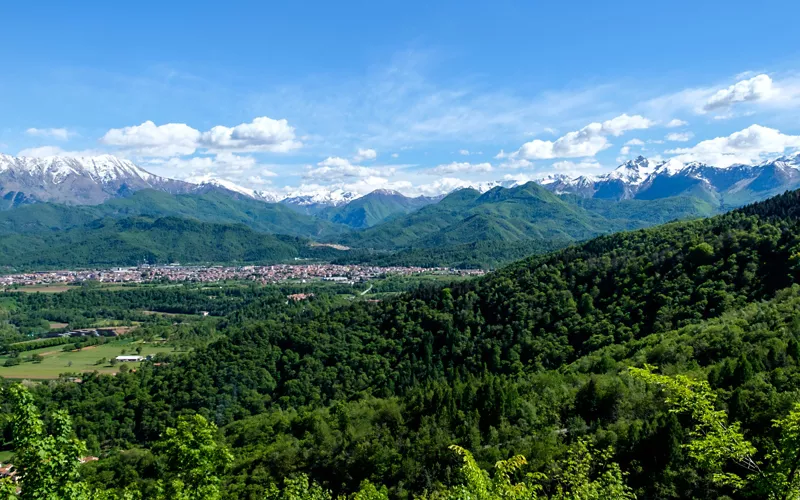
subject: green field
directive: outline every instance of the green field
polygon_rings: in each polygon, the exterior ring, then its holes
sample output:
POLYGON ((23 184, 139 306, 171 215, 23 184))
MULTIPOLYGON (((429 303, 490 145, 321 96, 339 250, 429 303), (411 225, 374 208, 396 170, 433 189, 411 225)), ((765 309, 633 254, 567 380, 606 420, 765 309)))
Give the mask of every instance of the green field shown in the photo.
MULTIPOLYGON (((108 364, 102 365, 94 364, 102 358, 111 359, 120 355, 122 350, 126 349, 126 354, 136 354, 134 350, 137 346, 142 346, 142 356, 173 352, 173 348, 168 346, 121 340, 97 346, 86 347, 80 351, 65 352, 61 350, 62 346, 56 346, 38 349, 23 353, 22 358, 37 354, 44 358, 41 363, 24 362, 19 365, 8 367, 2 365, 8 356, 0 356, 0 377, 16 379, 56 379, 60 374, 70 372, 88 372, 97 371, 103 373, 116 373, 121 365, 112 366, 108 364)), ((133 368, 138 363, 128 363, 129 367, 133 368)))

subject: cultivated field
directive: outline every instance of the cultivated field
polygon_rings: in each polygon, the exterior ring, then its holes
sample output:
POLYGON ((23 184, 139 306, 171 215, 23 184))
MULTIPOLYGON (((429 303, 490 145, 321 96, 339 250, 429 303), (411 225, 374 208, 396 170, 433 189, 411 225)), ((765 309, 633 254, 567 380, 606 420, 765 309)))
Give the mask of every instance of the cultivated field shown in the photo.
MULTIPOLYGON (((86 347, 79 351, 62 352, 63 345, 43 348, 25 352, 19 355, 24 358, 36 354, 42 355, 43 359, 41 363, 24 362, 18 365, 7 367, 2 365, 8 356, 0 356, 0 377, 18 379, 50 379, 57 378, 61 374, 69 372, 88 372, 97 371, 103 373, 116 373, 121 365, 112 366, 108 363, 101 365, 96 365, 97 361, 103 358, 110 360, 120 355, 124 349, 128 355, 136 355, 135 348, 141 346, 143 356, 166 352, 172 352, 173 348, 168 346, 123 340, 109 342, 102 345, 86 347)), ((129 368, 134 368, 139 363, 128 363, 129 368)))

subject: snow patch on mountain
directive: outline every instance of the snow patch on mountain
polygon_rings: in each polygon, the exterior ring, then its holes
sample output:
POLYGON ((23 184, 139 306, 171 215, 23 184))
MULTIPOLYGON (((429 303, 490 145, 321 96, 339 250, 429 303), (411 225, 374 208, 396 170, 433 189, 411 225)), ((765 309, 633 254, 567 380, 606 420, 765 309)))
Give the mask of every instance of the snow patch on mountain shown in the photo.
POLYGON ((0 173, 14 172, 18 175, 24 174, 39 176, 44 180, 60 184, 68 175, 86 176, 97 182, 108 183, 133 177, 146 181, 151 180, 156 176, 140 168, 130 161, 118 158, 111 155, 104 155, 92 157, 63 157, 59 156, 37 157, 15 157, 8 155, 0 154, 0 173))
POLYGON ((640 156, 635 159, 625 162, 607 175, 607 179, 617 179, 629 184, 634 185, 642 184, 647 178, 655 172, 659 164, 652 160, 640 156))

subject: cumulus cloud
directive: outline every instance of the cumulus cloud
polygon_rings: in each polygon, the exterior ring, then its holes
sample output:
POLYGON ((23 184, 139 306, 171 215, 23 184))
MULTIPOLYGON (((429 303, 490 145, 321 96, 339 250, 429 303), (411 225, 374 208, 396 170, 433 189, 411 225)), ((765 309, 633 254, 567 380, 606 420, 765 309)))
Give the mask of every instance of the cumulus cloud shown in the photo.
POLYGON ((377 152, 373 149, 363 149, 359 148, 356 155, 354 156, 353 161, 359 162, 366 160, 373 160, 377 158, 377 152))
POLYGON ((275 120, 268 117, 258 117, 249 123, 243 123, 233 127, 216 126, 201 135, 201 145, 210 149, 226 149, 244 151, 261 151, 284 152, 301 147, 301 143, 295 139, 295 132, 285 119, 275 120))
POLYGON ((459 149, 459 154, 466 156, 470 155, 470 151, 466 149, 461 149, 460 151, 459 149))
POLYGON ((249 123, 245 123, 232 127, 216 126, 205 132, 201 132, 185 124, 173 123, 158 125, 151 121, 147 121, 139 125, 110 130, 99 140, 104 144, 116 146, 142 156, 165 157, 191 155, 199 149, 206 149, 212 151, 228 150, 233 151, 262 151, 283 152, 298 148, 302 145, 295 137, 294 128, 288 125, 287 120, 276 120, 266 117, 258 117, 249 123))
POLYGON ((678 119, 673 119, 668 122, 664 125, 668 128, 675 128, 684 126, 688 125, 688 122, 678 119))
POLYGON ((332 181, 350 178, 358 178, 379 177, 382 173, 393 174, 395 170, 389 169, 384 172, 378 169, 356 165, 353 165, 349 160, 338 157, 330 157, 318 163, 316 167, 308 169, 302 176, 307 179, 332 181))
POLYGON ((271 184, 271 181, 268 179, 264 179, 262 176, 258 175, 248 176, 247 180, 251 185, 262 186, 271 184))
POLYGON ((623 155, 628 155, 630 152, 630 146, 623 146, 620 150, 620 154, 623 155))
POLYGON ((690 140, 694 135, 693 133, 689 132, 681 132, 679 133, 671 133, 664 138, 668 141, 679 142, 686 142, 690 140))
POLYGON ((474 164, 467 162, 452 162, 452 163, 440 165, 428 171, 430 174, 437 175, 459 173, 487 173, 493 170, 492 165, 486 162, 474 164))
POLYGON ((31 136, 42 137, 48 137, 53 138, 59 140, 68 140, 71 135, 73 135, 68 129, 64 128, 30 128, 26 130, 26 134, 31 136))
POLYGON ((147 121, 139 125, 110 130, 99 140, 104 144, 121 147, 146 156, 173 156, 194 154, 201 136, 200 132, 185 124, 171 123, 160 126, 151 121, 147 121))
POLYGON ((421 184, 415 187, 415 193, 427 196, 435 196, 451 192, 457 189, 466 188, 475 185, 475 182, 463 179, 451 177, 445 177, 428 184, 421 184))
POLYGON ((645 143, 641 140, 637 138, 633 138, 625 143, 624 145, 627 146, 643 146, 645 143))
POLYGON ((143 162, 145 168, 157 170, 161 174, 181 179, 196 178, 205 176, 240 177, 245 174, 256 175, 263 177, 273 177, 278 175, 265 166, 259 163, 257 159, 251 156, 239 155, 228 152, 221 152, 213 155, 184 158, 173 157, 169 158, 153 158, 143 162))
POLYGON ((699 161, 720 167, 724 167, 739 163, 748 163, 760 161, 764 155, 782 153, 789 149, 800 148, 800 136, 786 135, 775 129, 769 128, 756 124, 725 137, 719 137, 703 141, 690 148, 680 148, 667 151, 667 153, 678 155, 672 159, 684 162, 699 161))
POLYGON ((22 149, 17 154, 17 156, 24 157, 45 157, 54 156, 77 157, 85 157, 98 156, 104 154, 103 152, 96 150, 66 151, 57 146, 49 146, 45 146, 22 149))
POLYGON ((594 170, 602 168, 601 164, 594 160, 585 160, 580 162, 566 161, 560 161, 552 164, 552 169, 556 171, 565 172, 581 172, 589 170, 594 170))
POLYGON ((518 156, 527 160, 544 159, 590 157, 611 146, 607 136, 618 136, 627 131, 650 128, 654 123, 643 116, 623 114, 607 121, 592 123, 577 131, 570 132, 554 141, 534 140, 524 144, 519 150, 513 153, 507 154, 502 151, 497 157, 501 158, 518 156))
POLYGON ((772 78, 765 74, 761 74, 752 78, 740 81, 724 89, 721 89, 712 95, 705 103, 703 107, 703 111, 711 111, 717 109, 728 107, 736 103, 769 99, 774 93, 772 78))
POLYGON ((534 163, 529 160, 522 158, 510 158, 499 165, 498 168, 505 169, 525 169, 533 167, 534 163))

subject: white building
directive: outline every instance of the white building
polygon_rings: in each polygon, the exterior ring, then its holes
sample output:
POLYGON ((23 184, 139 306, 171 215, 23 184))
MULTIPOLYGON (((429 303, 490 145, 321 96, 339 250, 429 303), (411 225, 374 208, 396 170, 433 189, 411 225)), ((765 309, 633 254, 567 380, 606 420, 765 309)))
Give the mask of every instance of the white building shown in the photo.
POLYGON ((144 360, 144 356, 136 355, 122 355, 116 357, 115 360, 119 362, 140 362, 144 360))

